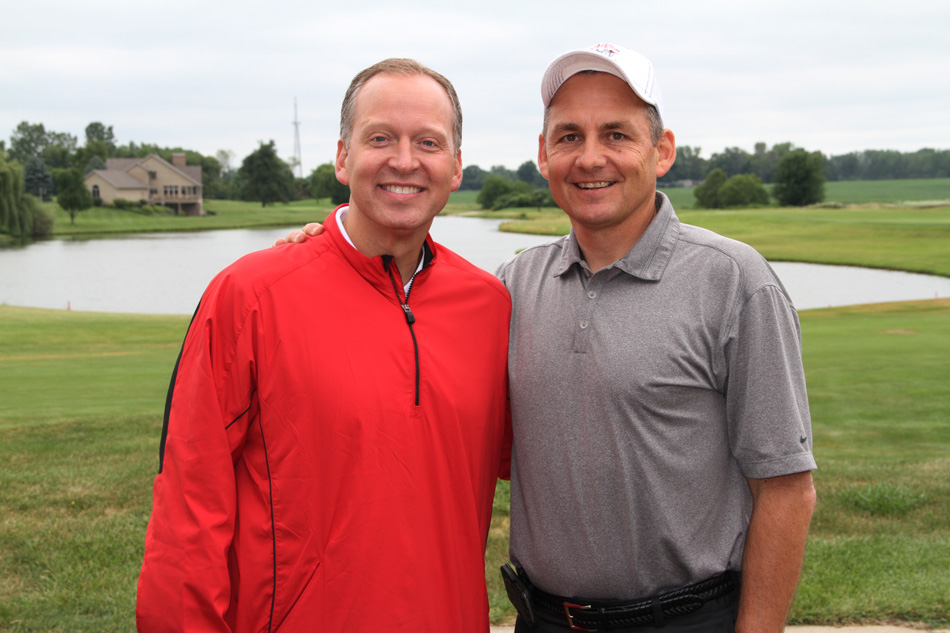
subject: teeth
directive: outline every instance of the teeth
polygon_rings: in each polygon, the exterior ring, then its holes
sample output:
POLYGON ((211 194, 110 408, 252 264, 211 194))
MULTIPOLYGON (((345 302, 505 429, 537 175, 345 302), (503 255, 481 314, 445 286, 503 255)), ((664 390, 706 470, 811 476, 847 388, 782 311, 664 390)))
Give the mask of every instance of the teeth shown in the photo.
POLYGON ((609 186, 614 183, 610 181, 603 181, 599 182, 591 182, 577 183, 577 186, 583 189, 592 189, 603 188, 609 186))
POLYGON ((406 186, 398 186, 388 185, 383 188, 391 192, 399 194, 407 194, 418 193, 422 191, 421 188, 406 186))

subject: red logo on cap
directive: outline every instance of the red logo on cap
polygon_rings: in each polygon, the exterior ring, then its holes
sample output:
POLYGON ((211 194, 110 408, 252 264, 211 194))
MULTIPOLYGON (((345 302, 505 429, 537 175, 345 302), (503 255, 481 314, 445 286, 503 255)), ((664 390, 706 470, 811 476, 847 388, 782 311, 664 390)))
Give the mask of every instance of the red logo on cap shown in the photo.
POLYGON ((609 57, 615 54, 620 53, 620 49, 613 45, 608 43, 601 43, 596 45, 590 48, 593 51, 609 57))

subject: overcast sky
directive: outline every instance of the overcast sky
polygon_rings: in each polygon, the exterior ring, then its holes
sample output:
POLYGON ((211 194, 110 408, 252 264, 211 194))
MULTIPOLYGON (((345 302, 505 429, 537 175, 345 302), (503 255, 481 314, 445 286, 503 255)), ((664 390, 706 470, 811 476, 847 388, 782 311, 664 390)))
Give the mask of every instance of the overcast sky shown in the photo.
POLYGON ((733 145, 751 152, 757 140, 771 145, 786 141, 831 155, 866 149, 950 148, 950 1, 934 0, 892 2, 840 0, 679 0, 422 2, 363 0, 330 2, 270 0, 239 1, 19 0, 5 5, 0 33, 0 138, 8 139, 19 122, 43 123, 48 130, 72 133, 84 142, 84 129, 91 120, 113 126, 117 141, 179 146, 213 156, 219 150, 233 151, 236 165, 262 141, 275 140, 281 158, 294 156, 294 101, 296 97, 304 171, 334 158, 340 101, 353 74, 385 57, 414 57, 449 77, 457 88, 464 110, 463 163, 516 167, 536 157, 541 115, 539 80, 549 61, 564 51, 606 41, 627 45, 653 59, 663 91, 668 126, 675 132, 678 145, 701 147, 704 158, 733 145))

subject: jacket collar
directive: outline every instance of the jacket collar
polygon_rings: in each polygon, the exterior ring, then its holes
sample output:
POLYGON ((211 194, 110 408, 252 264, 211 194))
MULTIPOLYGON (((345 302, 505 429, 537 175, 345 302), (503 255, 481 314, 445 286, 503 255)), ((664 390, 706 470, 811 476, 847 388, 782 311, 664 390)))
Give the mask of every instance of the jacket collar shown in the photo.
MULTIPOLYGON (((392 257, 387 255, 368 257, 360 252, 346 239, 341 230, 338 219, 339 210, 349 205, 344 204, 337 207, 324 221, 324 228, 333 244, 346 260, 362 277, 388 294, 392 294, 392 283, 390 279, 388 270, 392 257)), ((437 255, 437 245, 431 240, 431 236, 427 234, 423 246, 423 264, 420 273, 435 263, 437 255)), ((418 283, 419 279, 418 274, 414 283, 418 283)), ((393 273, 398 275, 394 266, 393 273)))

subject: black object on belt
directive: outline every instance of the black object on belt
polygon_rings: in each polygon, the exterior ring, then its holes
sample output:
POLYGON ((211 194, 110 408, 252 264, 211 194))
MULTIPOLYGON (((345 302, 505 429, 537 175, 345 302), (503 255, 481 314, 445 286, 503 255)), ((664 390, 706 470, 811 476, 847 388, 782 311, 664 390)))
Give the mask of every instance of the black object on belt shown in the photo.
POLYGON ((706 580, 659 596, 621 603, 613 602, 597 602, 567 598, 546 593, 535 586, 531 586, 531 596, 534 604, 544 610, 566 619, 570 629, 591 631, 648 626, 663 626, 665 619, 678 617, 697 611, 708 601, 726 595, 739 588, 740 576, 738 572, 729 571, 706 580))

